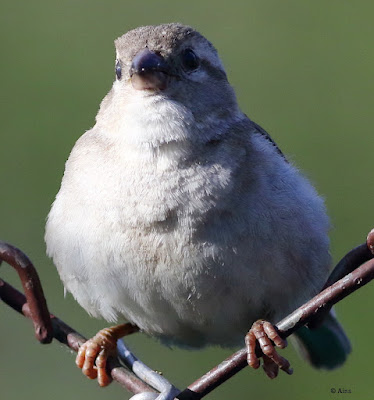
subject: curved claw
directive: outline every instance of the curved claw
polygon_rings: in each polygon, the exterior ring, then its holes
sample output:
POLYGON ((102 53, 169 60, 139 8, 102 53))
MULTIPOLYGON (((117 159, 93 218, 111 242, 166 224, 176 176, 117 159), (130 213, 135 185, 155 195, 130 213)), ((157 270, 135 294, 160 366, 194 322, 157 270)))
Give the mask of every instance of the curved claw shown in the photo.
POLYGON ((279 355, 275 349, 274 345, 282 349, 287 346, 287 341, 281 338, 275 327, 270 322, 262 320, 257 320, 252 326, 245 338, 245 341, 247 349, 247 359, 248 365, 255 369, 259 368, 260 364, 259 358, 256 354, 256 343, 258 343, 263 353, 263 369, 269 378, 274 379, 278 374, 279 368, 288 374, 292 374, 293 371, 290 367, 290 363, 286 359, 279 355))

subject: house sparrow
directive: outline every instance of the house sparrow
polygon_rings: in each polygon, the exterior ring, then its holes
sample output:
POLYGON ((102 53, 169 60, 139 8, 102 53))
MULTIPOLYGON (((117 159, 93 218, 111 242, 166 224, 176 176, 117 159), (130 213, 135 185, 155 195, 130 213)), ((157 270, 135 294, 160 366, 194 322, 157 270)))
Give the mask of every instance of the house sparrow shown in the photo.
MULTIPOLYGON (((273 345, 283 348, 286 344, 273 325, 320 290, 327 276, 330 264, 328 232, 329 222, 323 201, 309 182, 284 156, 267 133, 240 110, 233 89, 228 82, 225 71, 214 47, 205 37, 190 27, 174 23, 133 29, 116 40, 115 82, 101 104, 94 126, 77 141, 67 162, 61 186, 48 217, 45 237, 48 255, 52 257, 65 287, 89 314, 111 321, 125 320, 129 323, 104 329, 80 348, 76 363, 89 378, 96 378, 103 387, 110 382, 105 367, 107 356, 114 353, 117 339, 138 329, 168 344, 195 347, 208 345, 239 346, 245 341, 248 349, 248 363, 256 369, 261 365, 255 351, 257 340, 263 352, 263 368, 270 378, 276 377, 279 369, 292 373, 289 362, 278 354, 273 345)), ((308 359, 318 368, 333 368, 342 364, 350 350, 350 344, 334 315, 330 314, 323 326, 314 331, 303 327, 298 333, 299 343, 308 359)))

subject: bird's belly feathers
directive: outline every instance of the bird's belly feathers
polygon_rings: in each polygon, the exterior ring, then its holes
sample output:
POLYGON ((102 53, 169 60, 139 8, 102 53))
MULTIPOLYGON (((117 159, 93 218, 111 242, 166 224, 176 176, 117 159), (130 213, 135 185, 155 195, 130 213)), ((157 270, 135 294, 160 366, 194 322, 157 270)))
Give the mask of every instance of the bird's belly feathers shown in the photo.
MULTIPOLYGON (((175 173, 157 172, 143 168, 142 175, 129 173, 121 182, 108 180, 104 169, 97 170, 91 196, 76 196, 78 187, 73 192, 64 182, 49 215, 46 233, 48 252, 53 258, 66 288, 89 313, 112 321, 123 317, 136 324, 144 331, 169 341, 194 346, 207 344, 232 345, 240 344, 245 333, 255 318, 277 319, 314 293, 322 285, 329 259, 327 238, 318 239, 318 229, 312 230, 316 215, 305 216, 303 221, 277 209, 275 200, 273 210, 269 209, 270 199, 262 198, 260 202, 256 193, 235 195, 236 188, 232 186, 231 169, 215 166, 175 173), (300 231, 310 226, 309 237, 304 240, 300 231), (276 218, 283 218, 281 225, 276 218)), ((323 206, 318 212, 325 223, 323 206)), ((84 182, 86 195, 89 180, 84 182)), ((296 203, 295 210, 301 209, 296 203)))
MULTIPOLYGON (((53 258, 66 288, 90 314, 112 320, 124 317, 137 325, 146 332, 161 336, 166 340, 197 346, 210 342, 221 344, 236 344, 255 317, 260 316, 255 295, 247 296, 252 286, 242 278, 244 263, 237 254, 239 238, 235 232, 228 233, 223 225, 215 232, 206 230, 206 212, 213 220, 222 218, 214 213, 210 195, 199 195, 195 189, 192 193, 180 192, 181 179, 175 179, 180 183, 163 190, 161 183, 155 193, 145 190, 146 185, 143 181, 139 193, 132 187, 120 201, 105 205, 105 199, 100 197, 100 192, 80 207, 67 207, 69 195, 62 189, 55 202, 48 219, 46 239, 49 253, 53 258), (226 238, 232 235, 228 243, 226 238)), ((220 210, 223 219, 231 217, 220 210)))

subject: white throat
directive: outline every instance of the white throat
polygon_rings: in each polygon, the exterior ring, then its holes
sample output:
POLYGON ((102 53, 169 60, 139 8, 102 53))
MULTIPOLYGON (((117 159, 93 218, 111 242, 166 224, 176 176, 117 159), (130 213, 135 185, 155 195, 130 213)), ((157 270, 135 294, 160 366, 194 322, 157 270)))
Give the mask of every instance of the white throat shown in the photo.
POLYGON ((123 89, 115 84, 112 90, 111 106, 100 112, 97 118, 98 125, 105 126, 106 134, 116 141, 132 148, 142 151, 150 150, 157 151, 167 147, 194 147, 218 137, 227 131, 232 125, 245 117, 237 107, 223 119, 219 110, 206 114, 202 113, 197 121, 191 110, 182 104, 163 95, 151 95, 141 91, 131 90, 131 93, 123 93, 123 89))

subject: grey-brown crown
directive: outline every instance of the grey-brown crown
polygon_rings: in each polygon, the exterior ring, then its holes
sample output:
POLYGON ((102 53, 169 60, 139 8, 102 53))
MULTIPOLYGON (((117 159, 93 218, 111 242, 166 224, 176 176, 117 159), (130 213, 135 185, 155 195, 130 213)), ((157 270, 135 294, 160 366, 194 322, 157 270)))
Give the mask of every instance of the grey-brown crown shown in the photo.
POLYGON ((154 51, 158 51, 162 53, 167 53, 180 46, 181 43, 187 43, 191 40, 200 40, 205 42, 209 47, 215 51, 214 46, 202 35, 191 27, 178 23, 170 23, 154 26, 142 26, 134 29, 126 33, 115 40, 115 44, 118 52, 124 54, 128 54, 130 57, 133 56, 142 48, 148 47, 154 51))

